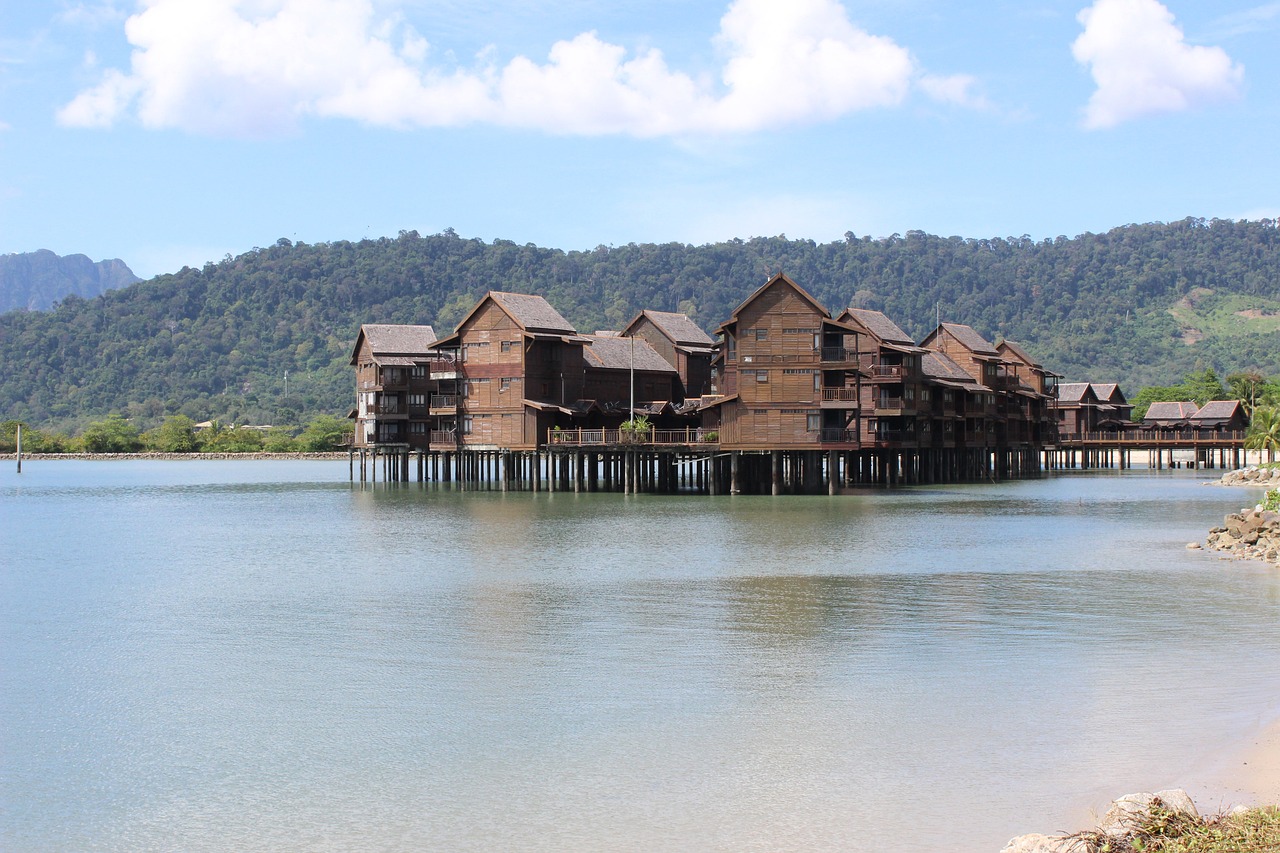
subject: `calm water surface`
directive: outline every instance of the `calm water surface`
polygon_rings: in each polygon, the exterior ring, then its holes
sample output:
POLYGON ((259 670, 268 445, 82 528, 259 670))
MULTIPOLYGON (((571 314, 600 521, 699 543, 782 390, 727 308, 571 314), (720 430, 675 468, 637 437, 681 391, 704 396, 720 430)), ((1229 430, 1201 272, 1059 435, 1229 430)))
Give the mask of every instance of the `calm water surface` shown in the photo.
POLYGON ((1204 487, 1205 472, 1067 475, 1041 481, 831 497, 682 497, 465 493, 414 486, 350 486, 345 462, 34 462, 0 472, 0 844, 5 851, 996 851, 1015 833, 1079 828, 1114 795, 1181 784, 1202 797, 1231 746, 1280 713, 1280 572, 1183 547, 1261 491, 1204 487))

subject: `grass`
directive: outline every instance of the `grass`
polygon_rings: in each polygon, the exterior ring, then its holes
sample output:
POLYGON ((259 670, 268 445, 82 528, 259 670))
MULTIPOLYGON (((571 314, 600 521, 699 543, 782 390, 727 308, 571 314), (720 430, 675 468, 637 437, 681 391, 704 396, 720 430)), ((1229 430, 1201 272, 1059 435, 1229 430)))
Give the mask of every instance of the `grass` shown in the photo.
POLYGON ((1169 311, 1184 331, 1227 337, 1273 332, 1280 329, 1280 302, 1261 296, 1218 293, 1206 288, 1197 288, 1173 305, 1169 311))
POLYGON ((1230 853, 1278 853, 1280 849, 1280 808, 1273 806, 1248 810, 1240 813, 1202 818, 1197 818, 1156 806, 1132 834, 1113 839, 1095 830, 1074 836, 1081 853, 1230 853))

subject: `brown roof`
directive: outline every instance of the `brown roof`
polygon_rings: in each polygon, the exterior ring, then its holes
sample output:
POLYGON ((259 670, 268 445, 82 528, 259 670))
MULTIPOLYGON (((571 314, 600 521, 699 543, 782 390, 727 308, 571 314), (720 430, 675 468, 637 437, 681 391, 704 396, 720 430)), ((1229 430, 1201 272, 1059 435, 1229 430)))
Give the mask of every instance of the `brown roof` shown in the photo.
POLYGON ((861 309, 849 308, 845 311, 854 318, 876 338, 883 342, 902 344, 914 346, 914 340, 902 329, 882 312, 868 309, 861 309))
POLYGON ((1091 383, 1091 387, 1100 401, 1104 400, 1113 403, 1121 405, 1125 405, 1129 404, 1119 387, 1117 383, 1091 383))
POLYGON ((1032 358, 1022 345, 1006 339, 997 348, 997 350, 1006 350, 1010 353, 1018 360, 1029 366, 1036 367, 1042 366, 1032 358))
POLYGON ((586 362, 589 366, 606 369, 627 370, 632 368, 634 354, 634 368, 639 371, 675 373, 675 368, 659 355, 647 341, 636 338, 586 336, 590 343, 583 351, 586 362))
POLYGON ((1061 402, 1082 402, 1086 394, 1091 391, 1091 383, 1064 383, 1059 385, 1058 392, 1058 400, 1061 402))
POLYGON ((939 328, 945 330, 960 343, 975 354, 995 356, 999 355, 996 349, 984 338, 971 327, 963 324, 943 323, 939 328))
POLYGON ((541 296, 493 291, 488 294, 521 326, 526 330, 576 334, 577 330, 541 296))
POLYGON ((1240 401, 1236 400, 1220 400, 1218 401, 1209 401, 1192 416, 1192 420, 1218 420, 1227 421, 1242 411, 1240 401))
POLYGON ((646 317, 677 345, 697 347, 710 347, 714 345, 714 340, 685 314, 674 312, 663 312, 645 309, 640 313, 627 328, 629 332, 641 316, 646 317))
POLYGON ((355 358, 359 351, 362 339, 367 341, 373 356, 398 355, 402 356, 423 354, 427 352, 437 340, 433 327, 429 325, 363 324, 360 328, 353 350, 351 363, 355 364, 355 358))
POLYGON ((930 351, 924 355, 921 364, 922 372, 929 379, 970 384, 977 388, 977 384, 970 375, 953 360, 942 352, 930 351))
POLYGON ((1180 420, 1192 417, 1197 413, 1197 406, 1192 402, 1154 402, 1149 406, 1143 421, 1160 420, 1180 420))
POLYGON ((721 330, 736 323, 740 312, 775 283, 783 283, 789 286, 803 299, 808 302, 823 319, 830 320, 832 315, 815 298, 783 273, 777 273, 757 289, 735 308, 730 319, 720 325, 721 330))

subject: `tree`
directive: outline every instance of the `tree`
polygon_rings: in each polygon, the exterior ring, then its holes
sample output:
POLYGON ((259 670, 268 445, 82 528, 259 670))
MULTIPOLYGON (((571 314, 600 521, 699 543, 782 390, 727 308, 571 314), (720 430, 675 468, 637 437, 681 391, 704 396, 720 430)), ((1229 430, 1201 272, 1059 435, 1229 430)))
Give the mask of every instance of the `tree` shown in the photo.
POLYGON ((196 451, 197 447, 194 422, 186 415, 175 415, 169 417, 157 428, 144 434, 143 438, 149 447, 160 452, 181 453, 196 451))
POLYGON ((1267 451, 1269 461, 1274 463, 1277 450, 1280 450, 1280 409, 1268 407, 1260 407, 1255 410, 1245 442, 1246 449, 1267 451))
POLYGON ((212 429, 206 431, 200 435, 200 449, 205 452, 218 453, 249 453, 262 451, 264 443, 262 433, 257 430, 233 427, 212 429))
POLYGON ((296 441, 298 449, 305 452, 321 452, 339 450, 345 446, 353 432, 353 424, 330 415, 319 415, 310 422, 296 441))
POLYGON ((80 437, 80 443, 86 452, 97 453, 124 453, 135 452, 141 449, 143 445, 136 427, 119 414, 111 414, 105 420, 91 423, 80 437))
POLYGON ((1191 372, 1185 375, 1182 385, 1186 392, 1186 399, 1192 400, 1199 406, 1203 406, 1211 400, 1222 400, 1226 395, 1226 390, 1216 372, 1211 368, 1198 372, 1191 372))
POLYGON ((277 426, 270 429, 265 436, 263 449, 268 452, 279 453, 297 451, 297 443, 290 428, 277 426))
POLYGON ((1256 371, 1242 371, 1227 375, 1226 380, 1231 398, 1241 401, 1247 413, 1251 415, 1266 384, 1266 377, 1256 371))

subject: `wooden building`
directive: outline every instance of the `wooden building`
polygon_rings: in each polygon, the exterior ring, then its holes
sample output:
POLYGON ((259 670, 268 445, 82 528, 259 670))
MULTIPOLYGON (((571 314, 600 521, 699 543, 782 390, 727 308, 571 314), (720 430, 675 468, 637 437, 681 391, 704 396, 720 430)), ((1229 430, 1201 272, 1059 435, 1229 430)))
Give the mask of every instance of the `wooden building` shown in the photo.
POLYGON ((401 445, 414 448, 426 448, 430 441, 432 396, 438 395, 441 383, 450 383, 456 378, 454 358, 433 348, 437 340, 433 327, 428 325, 363 324, 360 329, 349 363, 356 368, 356 406, 350 414, 355 421, 354 443, 357 448, 378 445, 401 445))
POLYGON ((1014 341, 994 346, 968 326, 943 323, 919 345, 882 312, 849 308, 836 317, 785 274, 777 274, 748 296, 717 329, 718 343, 682 314, 642 310, 622 331, 581 334, 541 296, 500 292, 486 293, 450 335, 438 341, 420 331, 395 345, 377 340, 387 327, 365 327, 353 358, 358 375, 358 395, 362 442, 407 448, 394 469, 407 479, 408 452, 425 450, 445 480, 453 463, 467 483, 497 475, 502 482, 568 488, 672 489, 690 485, 713 494, 742 491, 837 491, 841 486, 975 480, 1029 474, 1040 470, 1040 452, 1055 439, 1051 411, 1057 380, 1014 341), (411 413, 420 393, 429 401, 419 418, 401 414, 401 404, 411 413), (649 430, 620 429, 634 415, 645 415, 649 430), (407 378, 385 371, 422 369, 407 378), (389 381, 422 383, 403 388, 389 381), (423 432, 422 442, 405 438, 423 432))
POLYGON ((788 277, 778 273, 750 295, 716 331, 722 338, 713 366, 718 395, 704 407, 703 429, 716 432, 720 446, 725 449, 806 450, 850 448, 858 446, 860 374, 859 329, 833 319, 827 310, 788 277))
POLYGON ((711 393, 711 365, 715 350, 715 341, 683 313, 646 310, 640 312, 622 331, 622 337, 635 337, 647 342, 657 354, 676 370, 681 384, 677 399, 693 399, 711 393))
POLYGON ((1250 420, 1239 400, 1217 400, 1208 402, 1187 419, 1192 428, 1203 433, 1218 432, 1235 432, 1248 430, 1250 420))

